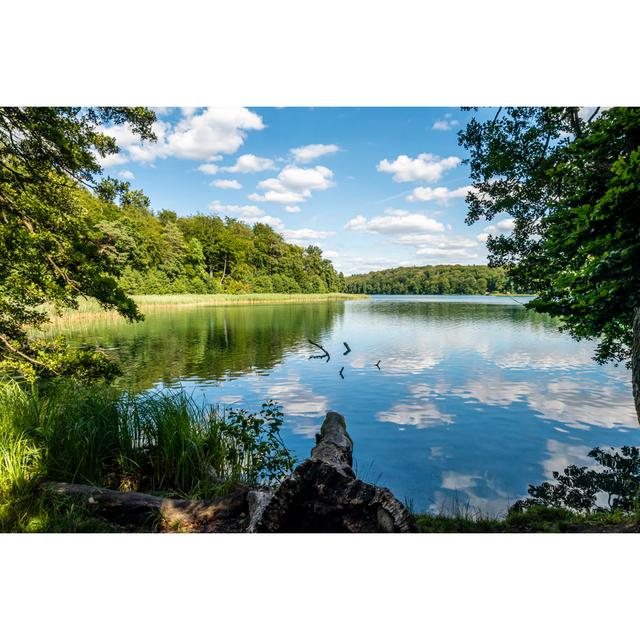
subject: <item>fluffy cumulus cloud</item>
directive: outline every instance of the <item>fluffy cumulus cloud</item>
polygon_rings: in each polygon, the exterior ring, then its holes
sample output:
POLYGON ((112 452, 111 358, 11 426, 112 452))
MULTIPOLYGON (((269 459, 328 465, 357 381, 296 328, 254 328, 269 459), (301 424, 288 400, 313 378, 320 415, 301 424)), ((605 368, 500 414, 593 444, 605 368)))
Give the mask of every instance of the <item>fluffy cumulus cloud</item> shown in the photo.
POLYGON ((301 211, 301 207, 294 205, 287 205, 289 206, 285 206, 285 211, 289 213, 297 213, 301 211))
POLYGON ((233 190, 241 189, 242 185, 236 180, 231 180, 219 179, 212 182, 211 185, 222 189, 235 189, 233 190))
MULTIPOLYGON (((216 175, 219 169, 218 165, 211 163, 204 163, 198 166, 197 170, 201 172, 210 175, 216 175)), ((220 160, 223 156, 217 156, 213 159, 220 160)))
POLYGON ((474 188, 469 185, 455 189, 449 189, 446 187, 418 187, 413 190, 411 194, 406 197, 406 200, 410 202, 430 202, 435 201, 441 203, 447 203, 450 199, 463 198, 474 188))
POLYGON ((123 170, 119 172, 118 176, 123 179, 127 180, 131 180, 135 179, 135 175, 129 170, 123 170))
POLYGON ((335 153, 340 150, 337 144, 310 144, 305 146, 294 148, 290 150, 296 161, 300 163, 307 163, 312 161, 319 157, 329 154, 335 153))
POLYGON ((445 172, 458 166, 461 162, 460 158, 453 156, 442 158, 429 153, 421 153, 416 158, 412 158, 406 155, 400 155, 393 162, 386 159, 379 162, 377 166, 378 171, 392 174, 395 182, 409 182, 413 181, 436 182, 441 179, 445 172))
POLYGON ((383 215, 369 219, 361 215, 356 216, 347 222, 345 228, 350 230, 381 234, 388 237, 392 244, 410 245, 414 247, 416 256, 420 257, 421 261, 426 263, 435 262, 441 264, 450 263, 471 263, 479 257, 476 251, 478 240, 464 236, 455 236, 447 235, 445 225, 432 218, 420 213, 413 213, 400 209, 386 209, 383 215))
POLYGON ((248 196, 251 200, 263 202, 270 202, 288 205, 293 205, 303 202, 311 196, 311 192, 325 190, 333 186, 333 172, 325 166, 317 166, 313 168, 302 168, 292 165, 284 168, 276 177, 261 181, 257 187, 265 193, 255 193, 248 196))
POLYGON ((494 225, 491 225, 484 227, 483 232, 476 236, 477 240, 484 242, 488 239, 489 235, 500 235, 513 232, 515 228, 515 220, 512 218, 507 218, 498 222, 494 225))
POLYGON ((265 215, 264 210, 254 205, 228 205, 216 200, 210 203, 209 208, 212 212, 220 215, 235 217, 240 217, 244 219, 252 219, 259 218, 265 215))
POLYGON ((258 218, 243 218, 243 220, 250 223, 250 224, 259 223, 268 225, 277 230, 282 230, 285 226, 283 221, 279 218, 266 215, 258 218))
POLYGON ((325 239, 334 235, 336 232, 316 230, 308 228, 294 230, 292 229, 284 229, 283 234, 286 240, 291 241, 302 241, 308 245, 308 241, 325 239))
MULTIPOLYGON (((151 163, 158 159, 174 157, 211 162, 219 154, 234 154, 244 142, 248 131, 265 129, 261 116, 243 107, 229 108, 182 109, 182 116, 175 124, 161 119, 157 120, 152 126, 157 138, 155 142, 142 142, 126 125, 103 128, 103 133, 115 137, 121 150, 119 155, 134 162, 151 163)), ((102 160, 103 167, 115 162, 109 157, 102 160)))
POLYGON ((261 157, 251 154, 244 154, 237 158, 236 163, 232 166, 221 168, 221 171, 232 173, 252 173, 265 171, 273 168, 274 164, 271 159, 261 157))
POLYGON ((440 131, 447 131, 455 127, 459 124, 459 121, 453 118, 452 114, 447 113, 443 118, 438 120, 434 123, 432 129, 440 131))
POLYGON ((368 220, 365 216, 359 215, 346 222, 345 229, 357 231, 364 231, 389 235, 394 235, 416 233, 431 233, 444 231, 444 225, 432 218, 430 218, 423 214, 415 213, 400 209, 386 209, 384 214, 368 220))

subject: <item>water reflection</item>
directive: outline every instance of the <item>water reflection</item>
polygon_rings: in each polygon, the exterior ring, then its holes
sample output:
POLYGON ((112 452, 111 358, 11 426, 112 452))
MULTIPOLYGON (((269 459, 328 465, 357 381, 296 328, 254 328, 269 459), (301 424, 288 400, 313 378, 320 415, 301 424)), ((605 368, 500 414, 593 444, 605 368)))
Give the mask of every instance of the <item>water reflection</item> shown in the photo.
POLYGON ((631 399, 630 374, 624 368, 602 367, 592 361, 593 344, 571 341, 551 318, 531 312, 509 299, 474 297, 436 298, 379 297, 372 300, 301 305, 205 308, 150 314, 143 325, 96 322, 76 331, 73 339, 117 348, 128 370, 120 384, 141 389, 179 384, 210 401, 256 409, 266 397, 277 400, 285 411, 285 439, 299 459, 307 456, 325 412, 332 409, 345 414, 354 443, 357 468, 366 469, 403 499, 410 498, 417 509, 437 509, 455 499, 494 514, 525 494, 528 483, 539 483, 570 463, 587 464, 587 451, 598 445, 640 444, 640 435, 631 399), (331 362, 308 358, 318 351, 307 343, 308 338, 320 343, 331 353, 331 362), (343 341, 349 342, 352 352, 344 356, 343 341))

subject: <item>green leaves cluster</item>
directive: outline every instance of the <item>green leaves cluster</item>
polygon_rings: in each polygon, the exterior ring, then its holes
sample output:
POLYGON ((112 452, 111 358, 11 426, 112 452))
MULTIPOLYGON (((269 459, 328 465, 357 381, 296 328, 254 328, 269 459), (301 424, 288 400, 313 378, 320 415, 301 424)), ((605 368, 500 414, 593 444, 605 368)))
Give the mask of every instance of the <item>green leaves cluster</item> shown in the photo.
POLYGON ((323 293, 341 291, 344 285, 343 276, 335 270, 330 260, 323 258, 321 249, 312 245, 306 248, 286 243, 282 236, 266 224, 258 223, 252 226, 235 219, 199 214, 179 218, 174 211, 163 210, 155 214, 147 207, 97 203, 97 223, 115 260, 126 265, 119 282, 129 294, 231 293, 323 293))
POLYGON ((82 185, 97 187, 100 170, 98 158, 118 151, 115 140, 101 132, 102 126, 126 124, 144 140, 154 139, 151 127, 156 115, 144 108, 41 108, 1 107, 0 112, 0 371, 16 372, 31 379, 42 372, 61 373, 68 365, 63 344, 52 345, 29 340, 28 328, 40 326, 48 317, 39 306, 47 302, 58 308, 77 306, 78 296, 93 296, 106 308, 115 309, 131 320, 140 318, 135 305, 117 282, 122 267, 102 248, 99 235, 82 201, 82 185))
POLYGON ((634 368, 636 405, 640 414, 640 334, 633 354, 633 319, 640 311, 640 108, 621 108, 592 112, 586 119, 576 107, 562 108, 511 108, 498 110, 494 119, 481 122, 474 118, 459 135, 460 144, 470 151, 469 165, 474 188, 468 196, 468 224, 505 213, 514 217, 515 231, 509 236, 490 237, 487 243, 491 266, 505 266, 516 285, 539 295, 528 307, 562 318, 564 328, 575 338, 598 338, 597 361, 624 361, 634 368))

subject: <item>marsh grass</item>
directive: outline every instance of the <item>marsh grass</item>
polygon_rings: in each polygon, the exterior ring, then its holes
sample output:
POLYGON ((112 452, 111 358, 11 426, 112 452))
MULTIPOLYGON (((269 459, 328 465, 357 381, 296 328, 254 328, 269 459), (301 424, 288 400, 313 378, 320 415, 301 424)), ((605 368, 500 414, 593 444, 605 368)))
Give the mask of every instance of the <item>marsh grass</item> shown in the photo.
MULTIPOLYGON (((11 380, 0 387, 0 530, 32 530, 38 521, 47 530, 58 530, 61 516, 70 517, 70 512, 57 502, 44 509, 37 487, 44 480, 86 483, 114 489, 142 491, 167 495, 207 498, 222 494, 237 484, 273 484, 293 468, 294 460, 278 436, 283 415, 274 403, 266 403, 258 415, 240 411, 226 411, 200 404, 183 391, 169 393, 123 394, 106 385, 82 385, 59 381, 44 388, 28 387, 11 380)), ((84 520, 80 512, 74 522, 84 520)))
MULTIPOLYGON (((354 299, 365 299, 370 296, 363 294, 329 293, 325 294, 303 294, 256 293, 252 294, 183 294, 145 295, 131 296, 143 313, 183 308, 217 306, 295 303, 303 304, 354 299)), ((49 312, 50 318, 50 324, 44 327, 45 334, 50 327, 60 328, 66 324, 75 324, 89 321, 98 317, 111 317, 123 323, 128 322, 113 311, 105 311, 94 298, 83 298, 78 301, 78 308, 64 309, 61 315, 54 313, 54 308, 45 304, 42 309, 49 312)))

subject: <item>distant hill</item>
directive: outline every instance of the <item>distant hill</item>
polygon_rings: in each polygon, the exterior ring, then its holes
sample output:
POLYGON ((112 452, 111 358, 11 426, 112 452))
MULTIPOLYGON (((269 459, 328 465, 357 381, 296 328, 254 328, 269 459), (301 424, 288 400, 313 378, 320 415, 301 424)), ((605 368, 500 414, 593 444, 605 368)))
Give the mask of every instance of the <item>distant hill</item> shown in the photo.
POLYGON ((437 265, 435 266, 401 267, 345 277, 344 291, 350 293, 383 294, 465 294, 518 293, 503 268, 493 268, 483 265, 437 265))

